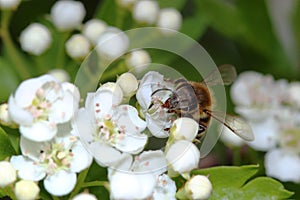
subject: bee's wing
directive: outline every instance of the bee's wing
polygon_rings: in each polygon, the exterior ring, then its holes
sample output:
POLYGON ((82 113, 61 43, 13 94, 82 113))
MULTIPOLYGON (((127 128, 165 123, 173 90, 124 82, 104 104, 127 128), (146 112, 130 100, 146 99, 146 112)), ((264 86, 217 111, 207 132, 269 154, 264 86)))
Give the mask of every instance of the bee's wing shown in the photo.
POLYGON ((228 128, 234 133, 243 139, 247 141, 253 141, 254 139, 254 134, 253 134, 251 126, 242 118, 238 116, 226 114, 222 112, 218 111, 208 111, 207 113, 212 117, 223 124, 228 128))
POLYGON ((209 86, 220 85, 228 85, 232 83, 235 79, 237 75, 236 71, 234 66, 227 64, 220 66, 211 72, 202 82, 209 86))

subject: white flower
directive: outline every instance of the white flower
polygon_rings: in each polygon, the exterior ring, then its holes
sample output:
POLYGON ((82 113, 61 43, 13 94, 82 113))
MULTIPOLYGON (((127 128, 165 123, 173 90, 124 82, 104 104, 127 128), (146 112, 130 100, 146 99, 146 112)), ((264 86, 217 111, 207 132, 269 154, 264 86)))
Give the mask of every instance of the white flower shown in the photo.
POLYGON ((285 100, 293 105, 298 108, 300 108, 300 83, 298 82, 292 82, 287 89, 287 93, 285 98, 286 98, 285 100))
POLYGON ((163 28, 161 31, 166 34, 170 34, 174 33, 173 30, 176 31, 178 31, 181 27, 182 21, 182 17, 179 11, 173 8, 163 8, 165 9, 161 9, 159 12, 158 18, 156 23, 158 27, 163 28), (172 30, 169 30, 170 29, 172 30))
POLYGON ((194 120, 190 118, 184 117, 182 117, 177 119, 173 122, 170 132, 171 136, 173 136, 175 140, 187 140, 192 142, 196 137, 198 133, 199 124, 194 120))
POLYGON ((10 162, 5 161, 1 161, 0 164, 0 188, 4 187, 12 183, 16 180, 16 171, 10 162))
POLYGON ((205 200, 209 199, 210 196, 212 191, 212 185, 207 176, 200 175, 196 175, 191 178, 191 179, 187 181, 184 187, 186 192, 190 198, 190 199, 205 200))
POLYGON ((58 81, 62 82, 66 82, 70 81, 70 77, 68 73, 65 70, 61 69, 53 69, 49 71, 48 74, 49 74, 57 79, 58 81))
POLYGON ((237 106, 235 111, 247 119, 254 121, 259 121, 262 119, 264 119, 274 112, 273 108, 278 102, 274 99, 277 99, 277 95, 276 85, 272 77, 268 76, 264 76, 259 73, 251 71, 247 71, 249 72, 244 72, 239 75, 237 79, 233 84, 231 88, 231 95, 232 99, 237 106))
POLYGON ((144 199, 152 195, 156 184, 156 177, 163 173, 167 170, 167 162, 165 157, 162 151, 158 150, 156 151, 148 151, 144 152, 138 156, 136 156, 134 162, 132 162, 132 157, 128 157, 119 162, 119 165, 116 165, 114 170, 110 169, 109 174, 109 179, 111 191, 111 199, 144 199))
POLYGON ((21 0, 0 0, 0 7, 1 9, 5 9, 9 10, 16 9, 19 5, 21 2, 21 0))
POLYGON ((150 0, 140 0, 135 3, 133 9, 133 19, 140 23, 153 24, 157 18, 159 10, 159 6, 157 2, 158 1, 150 0))
POLYGON ((84 108, 80 109, 74 120, 73 125, 74 130, 88 146, 93 155, 98 163, 103 166, 112 166, 122 158, 122 152, 132 154, 136 154, 142 151, 147 141, 147 136, 141 133, 146 127, 146 123, 138 117, 138 113, 136 109, 129 105, 119 105, 123 98, 122 91, 118 84, 112 83, 106 83, 99 88, 95 93, 88 93, 84 108))
POLYGON ((94 195, 87 193, 81 193, 77 195, 73 198, 71 199, 74 200, 97 200, 97 199, 94 195))
POLYGON ((50 32, 47 27, 41 24, 37 23, 32 23, 21 32, 20 39, 21 48, 25 51, 30 53, 34 55, 39 55, 46 51, 49 47, 52 41, 52 38, 50 32))
POLYGON ((298 183, 300 182, 300 158, 298 154, 288 151, 286 151, 282 149, 276 149, 269 151, 265 156, 265 163, 266 173, 267 175, 278 179, 282 181, 290 181, 298 183))
POLYGON ((79 1, 67 0, 60 0, 55 3, 51 9, 51 18, 54 24, 58 30, 62 31, 66 31, 74 29, 80 25, 84 18, 86 14, 86 11, 83 4, 79 1))
POLYGON ((151 62, 151 58, 148 52, 144 50, 140 49, 132 51, 125 57, 125 62, 127 66, 129 69, 133 69, 137 72, 141 72, 148 67, 151 62))
POLYGON ((166 153, 166 158, 171 167, 174 171, 179 173, 181 174, 188 173, 192 170, 198 167, 198 166, 200 159, 200 152, 198 148, 191 142, 186 140, 179 140, 170 146, 166 153))
POLYGON ((83 59, 89 54, 91 45, 86 37, 80 34, 75 34, 67 41, 65 45, 67 54, 74 59, 83 59))
POLYGON ((126 98, 130 97, 135 94, 136 91, 138 87, 138 82, 136 78, 133 74, 129 73, 123 73, 122 75, 118 77, 116 83, 119 85, 123 92, 125 98, 126 96, 126 98))
POLYGON ((119 29, 114 27, 108 27, 100 36, 98 39, 96 49, 101 57, 106 59, 109 60, 113 60, 124 54, 127 50, 129 46, 129 39, 127 35, 119 29))
POLYGON ((15 186, 14 192, 18 200, 33 200, 38 198, 38 193, 39 195, 40 190, 38 186, 35 182, 28 180, 21 180, 17 182, 15 186))
POLYGON ((151 71, 144 75, 141 81, 138 89, 136 95, 137 100, 141 108, 141 114, 146 118, 147 126, 150 131, 155 137, 164 138, 169 136, 168 129, 170 128, 171 124, 174 119, 174 114, 167 111, 169 110, 161 105, 171 96, 172 92, 173 85, 165 81, 163 76, 157 72, 151 71), (160 89, 162 89, 158 92, 155 92, 160 89))
POLYGON ((44 179, 44 185, 46 190, 50 193, 57 196, 65 195, 72 191, 76 183, 76 173, 81 171, 91 165, 92 158, 76 137, 70 134, 68 130, 62 128, 56 138, 47 142, 34 142, 21 136, 20 146, 23 155, 17 156, 12 156, 11 161, 12 165, 18 170, 18 176, 23 179, 27 180, 38 181, 44 179))
POLYGON ((44 75, 39 77, 26 80, 21 83, 17 89, 14 95, 11 95, 8 102, 9 113, 13 121, 19 125, 21 134, 25 137, 34 141, 46 141, 51 139, 57 134, 57 124, 68 122, 72 118, 75 111, 77 110, 79 101, 78 95, 79 93, 76 87, 70 87, 71 83, 60 83, 53 77, 49 75, 44 75))
POLYGON ((106 30, 107 26, 107 24, 103 21, 99 19, 91 19, 84 24, 82 32, 84 36, 88 38, 91 42, 93 45, 97 45, 98 41, 99 38, 102 33, 106 30))
POLYGON ((18 125, 14 123, 11 118, 8 111, 8 104, 6 103, 4 103, 0 105, 0 124, 6 126, 8 126, 12 128, 16 128, 17 126, 18 125))
POLYGON ((158 177, 154 190, 153 196, 153 200, 176 200, 175 196, 176 192, 176 187, 175 183, 168 175, 164 174, 163 174, 158 177))
POLYGON ((254 134, 254 140, 250 142, 248 142, 249 147, 250 146, 256 150, 263 151, 267 151, 273 148, 277 145, 278 139, 279 130, 279 126, 278 122, 271 118, 260 122, 249 122, 250 126, 251 126, 254 134))

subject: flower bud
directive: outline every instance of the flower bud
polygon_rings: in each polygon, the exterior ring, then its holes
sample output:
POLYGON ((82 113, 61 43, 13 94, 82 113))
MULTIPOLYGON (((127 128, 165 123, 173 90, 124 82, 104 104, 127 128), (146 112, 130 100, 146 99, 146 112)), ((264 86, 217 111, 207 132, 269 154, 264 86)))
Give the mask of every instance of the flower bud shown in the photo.
POLYGON ((174 121, 172 126, 170 130, 171 135, 173 136, 175 140, 187 140, 192 142, 194 140, 198 133, 198 129, 199 125, 196 121, 190 118, 184 117, 180 118, 179 118, 174 121))
POLYGON ((167 151, 166 156, 167 160, 175 172, 177 172, 181 174, 185 173, 189 173, 192 170, 198 167, 199 162, 200 158, 200 152, 196 146, 191 142, 186 140, 180 140, 173 143, 167 151))
POLYGON ((131 53, 127 55, 125 59, 125 62, 129 69, 134 68, 135 71, 138 72, 142 72, 145 68, 149 67, 148 66, 151 62, 151 58, 147 51, 140 49, 138 50, 137 50, 130 52, 131 53))
POLYGON ((112 60, 124 54, 127 50, 129 46, 129 39, 127 35, 119 29, 114 27, 108 27, 100 36, 98 40, 98 44, 97 44, 96 48, 100 56, 108 60, 112 60))
POLYGON ((37 23, 33 23, 23 30, 20 36, 20 38, 21 48, 25 51, 35 55, 40 55, 48 49, 52 40, 50 32, 47 27, 41 24, 37 23))
POLYGON ((68 73, 65 70, 61 69, 54 69, 52 70, 51 70, 47 73, 49 74, 56 78, 58 81, 62 82, 66 82, 70 81, 70 77, 68 73))
POLYGON ((22 0, 0 0, 0 8, 4 10, 4 9, 8 10, 12 10, 17 8, 19 5, 21 1, 22 0))
POLYGON ((84 18, 86 14, 86 11, 83 4, 79 1, 67 0, 62 0, 56 2, 51 9, 51 18, 53 22, 57 29, 61 31, 65 31, 74 29, 80 25, 84 18))
POLYGON ((15 187, 15 191, 14 191, 16 196, 18 200, 32 200, 37 199, 38 195, 40 191, 39 187, 38 186, 35 182, 27 180, 20 180, 20 181, 16 183, 15 187))
POLYGON ((97 19, 92 19, 90 20, 84 24, 82 32, 84 36, 88 38, 94 46, 95 45, 96 45, 101 34, 106 30, 107 26, 107 25, 104 21, 97 19))
POLYGON ((80 34, 74 34, 66 43, 66 51, 68 55, 74 59, 84 59, 85 55, 86 57, 90 51, 90 44, 87 38, 80 34))
POLYGON ((243 146, 241 145, 245 144, 244 140, 239 137, 226 127, 222 125, 223 127, 222 133, 220 137, 220 138, 224 144, 225 143, 228 146, 232 146, 236 147, 243 146))
POLYGON ((82 193, 77 195, 71 200, 97 200, 97 199, 94 195, 86 193, 82 193))
POLYGON ((152 0, 141 0, 137 2, 136 2, 133 9, 133 19, 140 23, 153 24, 157 18, 157 17, 159 10, 159 6, 157 2, 152 0))
POLYGON ((190 199, 205 200, 209 199, 210 196, 212 191, 212 185, 207 176, 199 175, 195 175, 197 176, 194 176, 189 180, 186 182, 185 187, 184 186, 186 192, 190 199))
POLYGON ((0 124, 6 126, 8 126, 12 128, 16 128, 17 126, 18 125, 14 123, 11 118, 8 111, 8 104, 6 103, 4 103, 0 105, 0 124))
POLYGON ((161 33, 169 34, 173 32, 171 31, 166 29, 171 29, 176 31, 180 29, 181 27, 182 21, 182 17, 179 11, 173 8, 164 8, 166 9, 161 9, 159 12, 157 22, 157 26, 161 28, 165 28, 165 30, 160 30, 163 32, 161 33))
POLYGON ((16 171, 13 167, 10 162, 5 161, 1 161, 0 164, 0 188, 4 187, 12 183, 16 180, 16 171))
POLYGON ((133 74, 129 73, 124 73, 120 76, 119 76, 116 82, 121 88, 123 92, 124 97, 126 97, 128 98, 135 94, 136 91, 138 87, 138 82, 136 78, 133 74))

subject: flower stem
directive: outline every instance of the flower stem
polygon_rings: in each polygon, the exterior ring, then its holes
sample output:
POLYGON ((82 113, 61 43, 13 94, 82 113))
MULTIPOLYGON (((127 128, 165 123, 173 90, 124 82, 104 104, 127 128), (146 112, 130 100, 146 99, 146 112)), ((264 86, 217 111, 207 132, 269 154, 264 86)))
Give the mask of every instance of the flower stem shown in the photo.
POLYGON ((13 67, 15 67, 15 70, 22 79, 26 79, 30 77, 30 74, 28 70, 26 70, 26 65, 27 67, 25 60, 23 59, 18 51, 15 46, 11 38, 8 27, 9 27, 9 23, 12 15, 12 12, 8 11, 2 11, 1 21, 0 34, 1 37, 3 41, 4 46, 5 46, 8 53, 9 58, 12 63, 13 63, 13 67))
POLYGON ((82 171, 78 176, 77 183, 75 187, 69 197, 69 199, 72 199, 75 195, 79 193, 80 189, 81 189, 85 179, 89 171, 89 166, 88 168, 82 171))
POLYGON ((241 163, 241 159, 240 148, 239 147, 235 147, 231 150, 233 150, 233 165, 235 166, 239 166, 241 163))
POLYGON ((65 49, 65 43, 71 32, 67 31, 69 32, 64 32, 60 33, 59 37, 58 38, 58 44, 57 53, 56 64, 56 68, 60 68, 63 69, 65 65, 65 56, 66 58, 65 49))
POLYGON ((104 188, 109 189, 109 183, 106 181, 93 181, 91 182, 87 182, 82 184, 82 187, 88 187, 101 186, 106 187, 104 188))

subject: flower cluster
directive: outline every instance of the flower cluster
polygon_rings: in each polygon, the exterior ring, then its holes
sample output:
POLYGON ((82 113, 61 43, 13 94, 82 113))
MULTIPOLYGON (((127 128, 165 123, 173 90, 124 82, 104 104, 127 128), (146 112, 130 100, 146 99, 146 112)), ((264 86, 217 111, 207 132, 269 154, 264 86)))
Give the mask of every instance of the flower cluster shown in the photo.
MULTIPOLYGON (((265 156, 265 162, 266 174, 284 181, 300 182, 300 156, 299 158, 300 151, 299 147, 300 141, 300 82, 293 82, 289 83, 285 80, 279 80, 275 81, 271 75, 264 75, 257 72, 249 71, 241 74, 231 88, 231 96, 233 101, 236 105, 236 112, 238 113, 248 120, 253 129, 255 137, 255 141, 247 143, 254 149, 267 152, 265 156)), ((235 144, 242 144, 243 142, 235 140, 235 144)))
MULTIPOLYGON (((7 118, 2 124, 18 126, 21 134, 20 143, 21 155, 12 156, 8 163, 21 180, 42 181, 45 188, 51 195, 62 196, 70 193, 76 185, 78 173, 90 166, 93 160, 99 165, 108 168, 108 177, 110 188, 110 195, 112 199, 144 199, 148 198, 159 199, 175 199, 177 188, 172 178, 180 175, 186 179, 188 184, 185 188, 185 195, 181 199, 194 199, 203 196, 208 198, 212 188, 196 176, 190 177, 190 172, 199 166, 200 152, 197 146, 193 143, 198 132, 198 123, 191 118, 181 117, 169 111, 163 104, 170 96, 175 85, 158 72, 150 71, 139 80, 132 74, 127 72, 120 75, 115 82, 107 82, 103 84, 94 92, 88 93, 83 107, 79 108, 80 97, 78 89, 71 83, 57 81, 52 75, 45 75, 22 82, 14 94, 10 96, 3 118, 7 118), (156 150, 150 140, 153 137, 167 141, 166 145, 156 150), (130 99, 136 99, 137 105, 129 105, 130 99), (197 190, 203 186, 204 194, 197 190)), ((1 184, 6 185, 16 181, 16 175, 7 178, 8 174, 3 174, 3 180, 1 184)), ((206 177, 206 182, 210 183, 206 177)))

